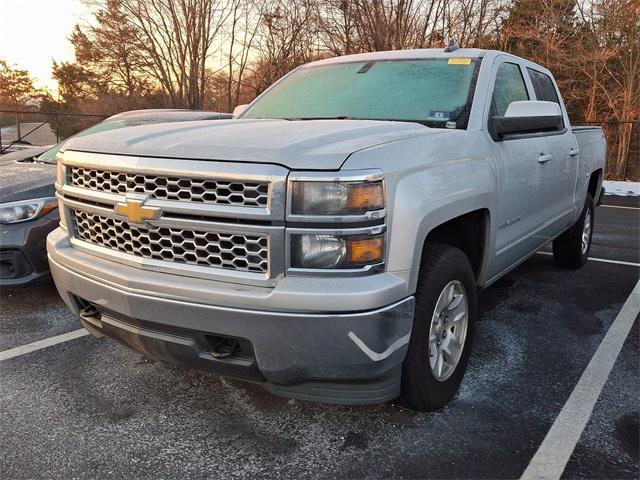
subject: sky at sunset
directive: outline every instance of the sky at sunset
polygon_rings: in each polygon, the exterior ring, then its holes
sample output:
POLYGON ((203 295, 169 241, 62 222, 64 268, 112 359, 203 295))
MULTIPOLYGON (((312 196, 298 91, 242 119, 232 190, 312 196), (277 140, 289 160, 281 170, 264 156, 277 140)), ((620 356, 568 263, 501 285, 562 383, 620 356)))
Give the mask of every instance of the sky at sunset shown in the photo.
POLYGON ((74 60, 73 49, 68 39, 76 23, 86 24, 91 17, 86 6, 79 0, 0 0, 0 15, 2 19, 0 26, 0 58, 4 59, 12 66, 29 71, 36 81, 36 87, 46 87, 56 92, 56 83, 51 77, 52 60, 61 61, 74 60))

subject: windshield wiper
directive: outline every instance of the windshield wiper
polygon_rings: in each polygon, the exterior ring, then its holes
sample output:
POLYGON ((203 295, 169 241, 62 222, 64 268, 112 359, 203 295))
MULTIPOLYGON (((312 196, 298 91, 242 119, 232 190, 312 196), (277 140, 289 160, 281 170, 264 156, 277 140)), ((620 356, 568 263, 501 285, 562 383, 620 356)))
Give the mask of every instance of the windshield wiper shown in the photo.
POLYGON ((365 119, 354 118, 344 115, 339 116, 329 117, 294 117, 284 118, 284 120, 291 121, 298 121, 321 120, 363 120, 365 119))
POLYGON ((436 122, 432 122, 424 120, 400 119, 369 118, 355 117, 351 117, 344 115, 345 116, 327 117, 293 117, 283 118, 284 120, 291 121, 299 121, 322 120, 350 120, 373 121, 398 122, 413 123, 417 123, 424 126, 429 128, 433 127, 437 128, 441 126, 436 122))

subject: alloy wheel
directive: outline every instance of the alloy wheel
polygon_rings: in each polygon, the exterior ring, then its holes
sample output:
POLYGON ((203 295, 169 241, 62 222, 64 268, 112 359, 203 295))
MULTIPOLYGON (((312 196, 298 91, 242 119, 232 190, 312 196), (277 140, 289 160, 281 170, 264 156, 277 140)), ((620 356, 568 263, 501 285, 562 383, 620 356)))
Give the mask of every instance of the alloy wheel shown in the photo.
POLYGON ((441 382, 446 380, 452 375, 461 359, 468 327, 468 314, 469 308, 467 294, 461 281, 451 280, 443 289, 436 303, 430 326, 429 337, 429 362, 431 370, 435 379, 441 382))

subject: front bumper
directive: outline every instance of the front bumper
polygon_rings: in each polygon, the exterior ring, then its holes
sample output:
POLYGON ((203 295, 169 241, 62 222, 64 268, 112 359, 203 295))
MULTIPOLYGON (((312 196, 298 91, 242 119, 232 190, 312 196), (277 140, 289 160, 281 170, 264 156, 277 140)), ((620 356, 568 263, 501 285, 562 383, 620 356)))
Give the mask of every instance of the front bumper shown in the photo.
POLYGON ((210 298, 206 298, 195 289, 190 292, 184 288, 194 279, 145 271, 88 255, 72 248, 65 233, 57 230, 47 239, 52 274, 63 300, 77 313, 83 308, 95 309, 93 314, 85 314, 83 324, 95 334, 104 334, 156 359, 214 370, 220 373, 261 383, 273 393, 302 399, 346 403, 377 403, 396 397, 400 386, 400 368, 406 353, 412 324, 414 299, 409 295, 382 306, 375 305, 398 288, 393 276, 371 280, 370 276, 351 279, 354 291, 363 293, 351 311, 335 311, 336 306, 345 306, 346 284, 335 285, 335 279, 315 279, 315 289, 309 295, 311 311, 279 311, 273 308, 258 308, 258 304, 273 305, 272 296, 288 297, 295 306, 304 297, 305 291, 294 291, 291 285, 284 290, 291 293, 290 297, 274 288, 245 287, 238 285, 226 285, 230 295, 222 294, 220 282, 200 280, 200 289, 212 288, 210 298), (213 345, 219 338, 237 340, 242 347, 237 353, 218 359, 213 345), (159 290, 163 280, 175 284, 172 296, 159 290), (363 297, 374 304, 373 308, 361 309, 363 297), (244 294, 248 309, 236 305, 244 294), (324 291, 324 302, 319 301, 320 291, 324 291), (366 285, 374 291, 364 293, 366 285))
POLYGON ((46 238, 49 233, 56 228, 59 222, 58 210, 56 209, 52 212, 35 220, 12 224, 0 224, 0 286, 7 287, 20 287, 29 285, 49 279, 50 275, 46 249, 46 238))

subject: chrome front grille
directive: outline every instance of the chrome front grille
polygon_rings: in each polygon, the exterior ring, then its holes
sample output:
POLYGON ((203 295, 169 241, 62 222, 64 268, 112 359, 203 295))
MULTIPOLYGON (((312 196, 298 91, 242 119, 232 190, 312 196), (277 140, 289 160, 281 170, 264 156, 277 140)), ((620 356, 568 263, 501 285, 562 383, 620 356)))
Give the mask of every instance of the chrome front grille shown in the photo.
POLYGON ((59 162, 56 189, 61 202, 61 221, 68 229, 73 247, 87 254, 143 270, 263 287, 276 286, 284 273, 285 214, 287 169, 277 165, 208 160, 188 160, 79 152, 68 148, 59 162))
POLYGON ((269 273, 268 240, 267 235, 254 235, 216 232, 186 228, 160 227, 135 225, 122 220, 78 210, 72 210, 75 237, 89 243, 139 257, 178 263, 246 272, 269 273))
POLYGON ((268 206, 269 188, 269 182, 235 181, 219 179, 194 178, 110 171, 92 168, 78 167, 68 167, 67 172, 67 183, 76 187, 115 194, 137 193, 148 195, 150 199, 169 200, 210 204, 250 207, 264 207, 268 206))

